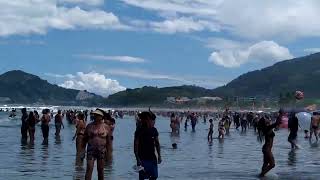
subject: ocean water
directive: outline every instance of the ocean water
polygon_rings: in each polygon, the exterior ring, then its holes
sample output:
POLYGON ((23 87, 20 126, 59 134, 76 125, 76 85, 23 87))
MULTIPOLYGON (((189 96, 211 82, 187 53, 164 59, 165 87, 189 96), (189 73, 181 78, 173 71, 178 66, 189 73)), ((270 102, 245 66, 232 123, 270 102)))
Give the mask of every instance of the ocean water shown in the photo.
MULTIPOLYGON (((168 118, 158 117, 156 124, 160 135, 160 141, 162 149, 163 162, 159 167, 159 178, 164 180, 169 179, 199 179, 203 180, 210 179, 257 179, 262 163, 261 143, 257 142, 257 138, 252 129, 249 129, 245 134, 232 128, 229 136, 226 136, 223 141, 215 139, 209 145, 206 139, 209 124, 205 124, 200 121, 196 128, 196 132, 191 132, 190 125, 186 132, 181 125, 181 132, 179 136, 171 136, 168 118), (171 149, 171 143, 178 143, 178 149, 171 149)), ((20 119, 8 119, 8 113, 0 112, 0 179, 6 180, 27 179, 39 180, 42 179, 60 179, 64 180, 77 179, 84 179, 85 165, 76 165, 75 156, 75 143, 72 139, 75 129, 73 125, 65 123, 65 129, 62 129, 60 138, 55 138, 54 134, 55 130, 52 123, 50 127, 49 145, 42 145, 42 135, 39 124, 36 128, 35 142, 34 145, 20 143, 20 119)), ((273 150, 276 161, 276 167, 264 179, 319 179, 320 171, 320 148, 318 144, 314 142, 311 143, 303 138, 303 131, 300 132, 298 141, 302 149, 291 151, 289 143, 287 141, 288 131, 284 129, 276 132, 276 135, 273 150)), ((138 179, 138 175, 133 169, 135 162, 133 150, 133 136, 135 128, 135 122, 133 117, 126 116, 124 119, 118 119, 116 125, 114 137, 114 146, 113 161, 105 166, 105 179, 117 180, 128 179, 138 179)), ((96 169, 93 175, 93 179, 96 179, 96 169)), ((214 135, 217 136, 216 124, 214 135)))

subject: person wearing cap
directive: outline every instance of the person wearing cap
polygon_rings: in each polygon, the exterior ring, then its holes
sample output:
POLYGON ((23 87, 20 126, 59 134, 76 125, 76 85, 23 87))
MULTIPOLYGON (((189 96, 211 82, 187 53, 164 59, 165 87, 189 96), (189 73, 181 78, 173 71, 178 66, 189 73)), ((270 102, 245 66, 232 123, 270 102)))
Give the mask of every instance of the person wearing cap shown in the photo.
POLYGON ((93 120, 94 121, 89 124, 88 124, 85 130, 83 140, 85 146, 87 143, 87 167, 85 176, 85 180, 91 180, 95 160, 97 162, 98 180, 103 180, 104 178, 104 171, 105 157, 106 151, 107 137, 109 133, 108 127, 107 126, 104 122, 104 116, 105 112, 101 109, 97 109, 91 113, 93 120))
POLYGON ((157 130, 154 126, 155 121, 156 117, 151 111, 149 112, 143 112, 138 115, 141 122, 141 127, 136 130, 134 138, 134 151, 137 163, 137 166, 142 166, 144 170, 139 172, 139 180, 147 179, 154 180, 158 178, 158 164, 160 164, 162 160, 161 157, 159 138, 158 139, 159 134, 157 130), (156 148, 156 153, 154 152, 156 148))

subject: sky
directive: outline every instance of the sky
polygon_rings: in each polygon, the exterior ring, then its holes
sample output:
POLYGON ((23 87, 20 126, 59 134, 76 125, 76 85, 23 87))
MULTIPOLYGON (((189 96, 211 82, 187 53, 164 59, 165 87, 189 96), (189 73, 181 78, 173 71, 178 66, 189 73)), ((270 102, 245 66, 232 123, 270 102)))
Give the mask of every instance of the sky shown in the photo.
POLYGON ((238 1, 230 0, 9 0, 0 0, 0 73, 17 69, 37 75, 51 83, 57 84, 63 87, 90 91, 105 96, 130 88, 136 88, 144 86, 155 86, 160 87, 184 85, 195 85, 211 89, 226 84, 241 74, 266 67, 281 61, 314 53, 320 51, 320 20, 320 1, 316 0, 297 1, 293 0, 271 0, 267 1, 247 0, 238 1))

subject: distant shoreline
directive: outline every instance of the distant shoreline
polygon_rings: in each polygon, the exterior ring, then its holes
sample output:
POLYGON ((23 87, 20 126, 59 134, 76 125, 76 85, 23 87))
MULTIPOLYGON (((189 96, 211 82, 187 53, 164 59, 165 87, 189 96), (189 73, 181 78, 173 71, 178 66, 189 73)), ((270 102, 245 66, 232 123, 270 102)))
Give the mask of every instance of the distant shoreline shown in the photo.
MULTIPOLYGON (((85 110, 89 110, 93 109, 100 108, 107 110, 131 111, 144 111, 149 110, 149 107, 117 107, 95 106, 90 107, 84 106, 67 106, 61 105, 63 106, 55 105, 33 105, 13 104, 11 104, 6 105, 0 105, 0 109, 19 109, 23 108, 32 109, 46 109, 46 108, 54 110, 59 110, 57 109, 66 110, 70 109, 85 110)), ((150 106, 152 111, 161 112, 183 112, 187 111, 198 112, 221 112, 225 110, 224 108, 214 107, 183 107, 179 108, 159 107, 154 107, 150 106)), ((258 108, 256 109, 246 108, 230 107, 229 109, 232 111, 262 111, 269 112, 276 111, 279 109, 275 108, 263 108, 265 109, 258 108)))

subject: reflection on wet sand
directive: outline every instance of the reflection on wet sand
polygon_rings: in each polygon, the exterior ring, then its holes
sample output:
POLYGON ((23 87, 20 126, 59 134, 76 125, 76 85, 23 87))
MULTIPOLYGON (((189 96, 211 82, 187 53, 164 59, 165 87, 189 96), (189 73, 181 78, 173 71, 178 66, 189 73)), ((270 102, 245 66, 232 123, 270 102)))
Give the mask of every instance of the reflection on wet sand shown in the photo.
POLYGON ((85 176, 85 172, 84 163, 83 157, 80 156, 82 155, 76 155, 75 164, 75 169, 73 177, 74 180, 80 180, 84 179, 83 177, 85 176))
POLYGON ((288 165, 291 166, 295 166, 297 161, 296 152, 296 150, 290 150, 288 154, 288 165))
POLYGON ((56 135, 55 138, 55 145, 61 145, 61 139, 60 135, 56 135))

